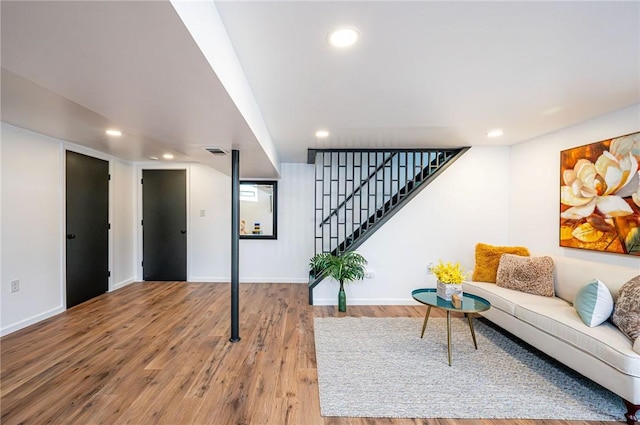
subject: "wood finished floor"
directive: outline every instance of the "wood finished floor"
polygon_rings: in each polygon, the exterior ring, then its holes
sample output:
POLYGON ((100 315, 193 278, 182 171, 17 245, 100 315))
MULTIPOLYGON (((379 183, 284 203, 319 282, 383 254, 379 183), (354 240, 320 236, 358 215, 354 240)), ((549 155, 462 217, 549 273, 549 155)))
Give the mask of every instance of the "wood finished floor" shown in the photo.
MULTIPOLYGON (((313 316, 344 316, 333 307, 308 306, 306 285, 296 284, 242 284, 240 294, 241 342, 229 343, 229 285, 175 282, 146 282, 133 284, 73 308, 64 313, 1 339, 1 421, 3 425, 26 424, 155 424, 186 425, 190 424, 243 425, 363 425, 376 424, 399 425, 419 424, 428 425, 535 425, 608 425, 612 422, 497 420, 324 418, 320 416, 313 328, 313 316)), ((405 317, 424 317, 424 308, 411 306, 349 306, 347 314, 352 316, 405 317)))

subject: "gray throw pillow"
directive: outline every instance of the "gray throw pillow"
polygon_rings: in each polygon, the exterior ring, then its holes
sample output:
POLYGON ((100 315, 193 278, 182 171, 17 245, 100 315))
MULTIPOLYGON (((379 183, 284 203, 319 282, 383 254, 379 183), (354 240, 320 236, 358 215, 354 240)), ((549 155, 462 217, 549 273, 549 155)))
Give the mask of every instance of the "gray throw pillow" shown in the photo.
POLYGON ((618 297, 614 309, 612 320, 617 327, 634 342, 640 335, 640 274, 623 285, 618 294, 618 297))

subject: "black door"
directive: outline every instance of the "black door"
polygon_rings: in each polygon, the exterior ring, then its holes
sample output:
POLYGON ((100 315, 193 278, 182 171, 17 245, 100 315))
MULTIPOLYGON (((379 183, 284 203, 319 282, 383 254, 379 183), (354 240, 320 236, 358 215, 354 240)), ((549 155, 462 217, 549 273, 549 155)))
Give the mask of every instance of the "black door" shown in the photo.
POLYGON ((66 150, 66 291, 67 309, 106 292, 108 288, 108 235, 109 229, 108 216, 109 194, 109 164, 105 161, 66 150))
POLYGON ((166 281, 186 281, 187 269, 186 200, 186 170, 143 170, 143 280, 166 281))

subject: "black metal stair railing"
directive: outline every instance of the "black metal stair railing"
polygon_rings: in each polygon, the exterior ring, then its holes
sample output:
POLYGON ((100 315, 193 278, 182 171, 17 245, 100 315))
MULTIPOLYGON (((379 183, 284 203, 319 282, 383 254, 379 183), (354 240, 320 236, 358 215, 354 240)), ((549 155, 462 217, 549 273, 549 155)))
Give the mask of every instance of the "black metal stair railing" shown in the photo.
POLYGON ((345 206, 353 197, 361 191, 365 184, 365 183, 374 178, 377 173, 391 161, 396 153, 392 153, 386 158, 383 163, 378 166, 358 187, 343 201, 324 219, 320 225, 321 226, 329 222, 332 216, 337 215, 341 208, 345 206))
MULTIPOLYGON (((383 224, 469 148, 457 148, 455 149, 374 149, 362 150, 332 149, 310 150, 309 160, 315 159, 315 253, 328 252, 338 255, 357 248, 383 224)), ((311 270, 309 286, 309 303, 313 304, 313 288, 323 280, 324 276, 315 276, 311 270)))

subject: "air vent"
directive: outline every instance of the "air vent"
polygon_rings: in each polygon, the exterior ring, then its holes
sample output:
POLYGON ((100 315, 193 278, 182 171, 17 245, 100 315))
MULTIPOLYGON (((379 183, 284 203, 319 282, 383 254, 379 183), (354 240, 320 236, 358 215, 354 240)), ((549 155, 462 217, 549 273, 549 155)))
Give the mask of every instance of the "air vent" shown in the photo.
POLYGON ((227 155, 227 152, 223 149, 219 147, 203 147, 203 149, 214 155, 218 156, 222 156, 227 155))

